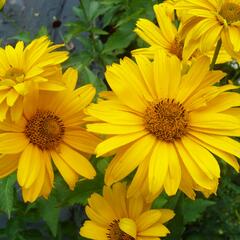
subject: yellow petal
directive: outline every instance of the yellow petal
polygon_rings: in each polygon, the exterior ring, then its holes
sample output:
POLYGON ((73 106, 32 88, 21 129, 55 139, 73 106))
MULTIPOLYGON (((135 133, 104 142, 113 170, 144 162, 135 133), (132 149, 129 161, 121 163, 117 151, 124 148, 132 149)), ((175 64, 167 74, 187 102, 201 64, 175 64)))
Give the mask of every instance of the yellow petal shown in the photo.
POLYGON ((182 137, 182 142, 188 152, 191 156, 192 158, 195 162, 209 178, 219 178, 220 176, 220 169, 218 164, 214 156, 207 150, 194 141, 193 141, 188 137, 184 137, 183 139, 182 137))
POLYGON ((96 147, 101 141, 99 138, 92 134, 84 130, 86 129, 79 129, 81 128, 71 131, 66 131, 64 135, 64 142, 68 144, 70 146, 80 151, 87 153, 94 154, 95 152, 96 147))
POLYGON ((92 221, 87 221, 89 220, 85 221, 83 227, 81 227, 80 231, 80 235, 87 238, 91 239, 100 240, 109 240, 109 238, 107 236, 107 230, 104 228, 100 226, 94 222, 92 221))
POLYGON ((115 213, 113 209, 114 206, 110 206, 108 202, 103 197, 96 193, 93 193, 89 199, 88 198, 88 203, 91 208, 98 214, 102 216, 101 217, 105 219, 106 223, 108 221, 110 224, 115 218, 116 220, 116 216, 115 213))
POLYGON ((39 171, 38 177, 33 184, 32 184, 30 188, 27 188, 23 187, 22 189, 22 193, 24 202, 33 202, 40 196, 42 187, 43 187, 45 176, 45 168, 43 163, 39 171))
POLYGON ((65 161, 54 151, 51 152, 51 156, 52 158, 54 163, 58 169, 60 173, 68 185, 71 190, 73 190, 75 187, 77 181, 78 181, 79 176, 67 163, 66 165, 65 161))
POLYGON ((44 162, 42 160, 42 155, 41 151, 37 146, 30 144, 29 144, 21 155, 20 160, 19 158, 19 163, 17 175, 19 185, 25 188, 29 188, 36 180, 38 177, 41 170, 44 166, 44 162))
POLYGON ((77 88, 74 92, 75 95, 78 96, 79 100, 79 105, 81 106, 81 110, 82 109, 89 105, 92 101, 96 93, 96 89, 94 88, 92 84, 87 84, 79 88, 77 88))
POLYGON ((8 154, 6 155, 1 155, 0 158, 0 178, 7 176, 16 170, 18 166, 19 155, 17 154, 12 155, 8 154))
POLYGON ((120 230, 127 234, 135 239, 137 234, 137 227, 135 221, 131 220, 133 219, 126 218, 122 218, 122 220, 121 218, 118 224, 120 229, 120 230))
POLYGON ((64 73, 62 79, 62 81, 66 84, 67 88, 73 91, 76 86, 78 78, 78 71, 76 69, 72 68, 68 68, 64 73))
POLYGON ((174 195, 175 195, 179 187, 181 179, 181 169, 180 165, 179 158, 176 151, 174 146, 172 144, 168 144, 169 150, 169 158, 168 171, 165 180, 164 184, 164 188, 166 192, 169 196, 174 195))
POLYGON ((148 136, 143 137, 135 142, 135 143, 128 147, 128 149, 122 153, 120 153, 120 156, 116 155, 115 157, 108 166, 105 176, 105 182, 109 185, 122 179, 125 177, 137 167, 143 161, 144 161, 147 156, 151 150, 155 142, 156 141, 154 137, 150 135, 146 135, 148 136), (141 152, 140 156, 139 152, 141 152))
POLYGON ((149 133, 145 130, 143 131, 142 131, 130 134, 119 135, 112 137, 111 137, 104 141, 99 144, 96 149, 97 157, 98 157, 110 152, 111 151, 125 145, 134 141, 148 134, 149 133))
MULTIPOLYGON (((160 223, 157 223, 155 224, 143 231, 139 232, 139 236, 143 236, 145 240, 145 237, 151 237, 152 240, 152 237, 159 237, 163 237, 170 233, 170 232, 164 225, 160 223)), ((160 238, 156 238, 158 239, 160 238)))
MULTIPOLYGON (((176 141, 175 143, 179 154, 186 168, 194 181, 200 186, 207 189, 212 189, 213 181, 213 180, 208 177, 195 162, 192 158, 188 151, 187 151, 181 142, 176 141)), ((182 179, 184 176, 183 174, 182 179)))
POLYGON ((28 145, 29 141, 24 134, 25 133, 1 133, 0 136, 0 152, 3 154, 10 154, 19 153, 23 151, 26 147, 28 145))
POLYGON ((89 161, 89 160, 76 151, 64 144, 61 144, 60 149, 59 147, 58 155, 76 172, 80 175, 89 179, 93 179, 95 177, 96 173, 95 169, 93 167, 89 161))
POLYGON ((137 228, 139 232, 141 232, 145 230, 151 226, 159 221, 161 217, 161 212, 162 211, 153 209, 144 212, 138 217, 136 221, 137 225, 137 228))
POLYGON ((169 162, 170 161, 169 157, 169 153, 170 147, 169 149, 168 143, 158 141, 156 145, 155 145, 152 153, 151 156, 149 164, 149 171, 148 175, 149 179, 149 192, 153 195, 154 195, 159 192, 161 188, 162 188, 167 174, 169 162))

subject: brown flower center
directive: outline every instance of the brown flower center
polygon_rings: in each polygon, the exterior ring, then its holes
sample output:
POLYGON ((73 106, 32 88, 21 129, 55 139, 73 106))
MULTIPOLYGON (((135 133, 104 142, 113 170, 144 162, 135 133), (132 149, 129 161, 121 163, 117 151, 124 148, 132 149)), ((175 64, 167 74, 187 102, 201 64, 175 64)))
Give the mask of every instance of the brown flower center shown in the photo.
POLYGON ((184 44, 184 42, 183 41, 178 38, 180 37, 176 37, 174 41, 171 45, 170 50, 169 49, 170 53, 171 53, 175 55, 181 60, 182 60, 182 55, 184 44))
POLYGON ((169 142, 173 142, 178 139, 185 135, 187 131, 188 122, 189 122, 188 114, 184 108, 183 105, 177 102, 173 99, 164 99, 156 103, 151 103, 146 109, 144 118, 145 120, 145 126, 148 131, 154 135, 159 139, 163 141, 169 142))
POLYGON ((62 120, 57 116, 53 113, 49 111, 40 111, 38 110, 27 122, 26 126, 25 127, 25 134, 29 139, 32 144, 37 145, 40 149, 45 150, 49 150, 56 149, 56 148, 60 143, 63 137, 65 130, 64 124, 62 120))
POLYGON ((229 24, 235 22, 240 21, 240 4, 235 3, 231 2, 227 2, 223 4, 219 13, 229 24))
POLYGON ((110 224, 108 229, 107 238, 110 240, 133 240, 135 239, 131 236, 127 234, 120 229, 118 224, 119 222, 119 220, 115 220, 111 223, 110 224))
POLYGON ((4 78, 13 80, 13 81, 17 82, 21 82, 23 81, 25 76, 24 72, 20 69, 15 68, 11 67, 10 70, 9 68, 4 77, 4 78))

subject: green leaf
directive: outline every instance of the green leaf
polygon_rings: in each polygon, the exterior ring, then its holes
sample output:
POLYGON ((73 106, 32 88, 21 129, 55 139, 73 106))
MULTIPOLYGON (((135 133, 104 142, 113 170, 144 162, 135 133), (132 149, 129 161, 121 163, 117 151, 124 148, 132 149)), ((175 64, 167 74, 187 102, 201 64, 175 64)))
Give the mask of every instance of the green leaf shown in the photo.
POLYGON ((14 194, 14 185, 16 181, 16 176, 17 175, 13 174, 1 180, 0 181, 0 209, 4 211, 7 215, 9 219, 11 216, 11 212, 13 208, 14 194))
POLYGON ((40 37, 44 35, 48 35, 48 30, 46 26, 41 26, 41 27, 37 33, 35 37, 40 37))
POLYGON ((88 1, 90 2, 88 11, 87 13, 90 20, 91 18, 91 20, 96 18, 97 17, 99 13, 98 11, 100 6, 99 2, 95 1, 88 1))
POLYGON ((58 203, 55 197, 53 196, 52 196, 47 200, 43 199, 39 199, 38 204, 38 208, 40 216, 42 217, 48 226, 54 237, 56 237, 58 228, 58 223, 59 219, 60 209, 58 206, 58 203))
POLYGON ((9 38, 10 39, 12 39, 25 42, 25 43, 29 43, 32 39, 30 33, 31 32, 23 32, 19 33, 19 34, 9 38))
POLYGON ((121 49, 128 47, 130 43, 134 40, 135 36, 135 35, 132 31, 128 31, 125 29, 119 29, 108 38, 108 40, 104 46, 103 54, 104 53, 110 52, 114 50, 121 49))
POLYGON ((87 80, 86 78, 87 82, 86 80, 87 83, 92 83, 93 85, 97 90, 97 92, 104 91, 106 90, 106 87, 104 83, 87 67, 84 68, 85 72, 84 70, 87 80))
POLYGON ((172 209, 174 209, 175 217, 171 220, 167 226, 170 230, 171 234, 165 239, 168 240, 180 240, 182 239, 182 235, 185 229, 184 222, 184 214, 183 207, 184 197, 182 193, 181 192, 177 192, 177 194, 169 199, 168 203, 164 205, 164 207, 172 209))
POLYGON ((98 35, 108 35, 109 33, 108 32, 103 30, 99 28, 94 28, 93 27, 92 32, 98 35))
POLYGON ((211 206, 215 204, 215 202, 213 201, 202 199, 190 200, 192 199, 185 199, 185 201, 183 203, 184 219, 184 223, 187 224, 193 222, 194 222, 200 218, 202 214, 207 208, 207 207, 211 206))
POLYGON ((75 192, 72 192, 66 200, 67 203, 71 205, 76 204, 81 204, 86 205, 88 199, 92 193, 101 193, 104 183, 103 175, 99 174, 97 174, 97 176, 92 180, 83 179, 83 180, 78 183, 74 191, 75 192))
POLYGON ((165 207, 164 205, 168 202, 168 197, 165 193, 161 193, 154 201, 152 205, 152 208, 159 209, 165 207))
POLYGON ((98 170, 101 174, 105 174, 105 171, 107 167, 108 166, 110 161, 111 161, 112 157, 105 157, 103 158, 98 158, 96 162, 96 166, 98 170))

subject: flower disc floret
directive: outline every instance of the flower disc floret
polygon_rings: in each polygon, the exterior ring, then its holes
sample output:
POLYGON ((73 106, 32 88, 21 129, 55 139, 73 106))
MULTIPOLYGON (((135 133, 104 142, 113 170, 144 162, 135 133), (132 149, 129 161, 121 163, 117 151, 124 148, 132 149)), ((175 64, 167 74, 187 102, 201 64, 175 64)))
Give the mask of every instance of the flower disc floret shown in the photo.
POLYGON ((160 140, 168 142, 173 142, 179 139, 187 133, 188 119, 188 115, 182 104, 178 103, 173 99, 164 99, 158 102, 150 104, 147 108, 144 116, 146 129, 160 140))
POLYGON ((229 24, 239 21, 240 21, 240 4, 239 4, 232 2, 226 2, 225 4, 224 2, 219 13, 227 22, 229 24))
POLYGON ((40 111, 38 110, 27 122, 25 129, 25 134, 27 138, 29 138, 30 143, 37 145, 40 149, 45 150, 53 150, 57 148, 61 142, 64 134, 65 129, 64 124, 61 118, 56 115, 52 112, 48 111, 40 111))

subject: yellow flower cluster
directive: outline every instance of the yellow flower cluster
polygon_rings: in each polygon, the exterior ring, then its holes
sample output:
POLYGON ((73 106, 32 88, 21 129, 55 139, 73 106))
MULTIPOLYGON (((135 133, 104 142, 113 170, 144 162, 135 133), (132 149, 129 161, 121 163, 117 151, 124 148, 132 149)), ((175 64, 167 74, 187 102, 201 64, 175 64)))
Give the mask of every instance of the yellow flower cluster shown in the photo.
POLYGON ((240 143, 231 137, 240 137, 240 95, 235 91, 238 87, 231 84, 220 86, 216 84, 226 75, 221 70, 213 70, 215 64, 240 58, 240 0, 177 0, 155 5, 154 9, 158 26, 146 19, 138 19, 135 31, 150 47, 132 50, 134 60, 126 57, 108 67, 105 75, 111 91, 101 92, 97 103, 91 103, 95 94, 95 88, 89 84, 76 89, 78 76, 76 70, 69 68, 63 73, 61 65, 69 56, 66 51, 55 51, 63 45, 53 45, 46 36, 33 40, 27 47, 20 41, 13 47, 8 45, 0 50, 0 177, 2 178, 17 170, 17 181, 21 188, 24 201, 34 202, 39 196, 48 197, 54 185, 53 162, 72 191, 80 177, 94 179, 96 171, 88 159, 92 153, 98 156, 113 156, 105 172, 105 185, 102 196, 94 192, 89 199, 86 213, 89 218, 81 229, 80 234, 87 238, 99 240, 154 240, 167 235, 170 231, 162 224, 173 218, 174 214, 170 209, 151 209, 152 202, 163 191, 170 196, 175 195, 178 190, 183 191, 190 199, 195 199, 196 191, 202 192, 206 197, 217 191, 220 169, 216 156, 220 158, 239 172, 240 143), (119 182, 134 172, 133 178, 128 185, 119 182))
POLYGON ((14 48, 8 45, 4 49, 0 47, 0 62, 1 66, 0 73, 0 131, 0 177, 4 177, 17 170, 17 181, 21 187, 24 201, 28 201, 33 202, 40 196, 48 197, 54 185, 54 173, 52 165, 52 160, 71 190, 73 189, 80 176, 90 179, 94 178, 96 173, 94 168, 89 161, 87 156, 93 153, 100 139, 94 135, 87 132, 83 126, 85 122, 83 109, 91 102, 95 94, 95 89, 91 84, 75 89, 78 78, 77 70, 71 68, 67 69, 63 74, 61 65, 68 57, 68 53, 64 51, 54 51, 64 45, 53 45, 47 37, 43 36, 33 41, 25 47, 23 42, 18 42, 14 48))

